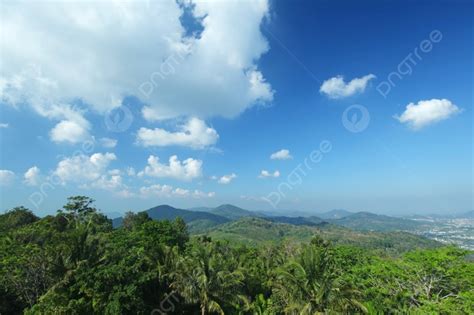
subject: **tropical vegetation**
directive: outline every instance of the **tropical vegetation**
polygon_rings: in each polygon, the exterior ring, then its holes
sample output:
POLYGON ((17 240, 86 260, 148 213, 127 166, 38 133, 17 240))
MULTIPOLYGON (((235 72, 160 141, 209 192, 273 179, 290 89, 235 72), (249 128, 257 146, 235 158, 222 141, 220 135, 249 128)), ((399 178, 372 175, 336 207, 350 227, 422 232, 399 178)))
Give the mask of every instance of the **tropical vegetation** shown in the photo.
POLYGON ((296 242, 294 238, 260 243, 240 242, 213 237, 213 233, 189 234, 187 224, 179 217, 172 220, 153 220, 144 212, 137 214, 130 212, 125 215, 119 228, 114 228, 111 221, 94 207, 93 200, 82 195, 68 198, 68 203, 54 215, 39 218, 26 208, 15 208, 0 216, 0 314, 306 314, 472 314, 474 309, 474 265, 471 252, 450 246, 425 246, 421 249, 397 247, 398 251, 384 250, 389 241, 360 246, 356 243, 339 242, 329 239, 327 234, 314 232, 309 240, 296 242))

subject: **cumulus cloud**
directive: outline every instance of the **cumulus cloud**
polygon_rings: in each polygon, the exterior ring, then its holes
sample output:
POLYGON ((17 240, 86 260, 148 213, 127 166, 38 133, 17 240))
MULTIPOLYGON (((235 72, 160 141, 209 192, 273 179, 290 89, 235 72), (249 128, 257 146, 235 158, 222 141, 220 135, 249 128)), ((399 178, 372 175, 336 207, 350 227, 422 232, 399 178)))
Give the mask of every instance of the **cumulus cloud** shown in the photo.
POLYGON ((99 143, 104 147, 107 148, 114 148, 117 144, 118 141, 116 139, 106 138, 108 137, 104 137, 99 139, 99 143))
POLYGON ((88 133, 89 126, 88 122, 81 123, 77 121, 69 120, 62 120, 51 130, 50 135, 51 140, 55 142, 63 142, 76 143, 87 140, 89 137, 89 131, 88 133))
MULTIPOLYGON (((202 119, 213 116, 234 117, 254 105, 273 101, 273 90, 258 67, 259 58, 268 51, 269 45, 260 30, 260 25, 269 12, 268 0, 244 1, 223 1, 218 3, 206 1, 167 1, 61 1, 47 2, 13 1, 4 3, 0 12, 3 34, 0 46, 2 53, 2 74, 0 78, 0 97, 3 102, 18 106, 25 103, 29 104, 41 115, 58 122, 50 134, 53 141, 75 143, 88 136, 90 124, 84 117, 85 112, 73 106, 78 101, 92 111, 104 113, 120 105, 124 97, 130 95, 137 97, 147 106, 142 110, 146 119, 157 120, 184 117, 198 117, 202 119), (185 7, 189 8, 194 18, 202 23, 202 31, 191 36, 180 19, 185 7)), ((214 141, 216 135, 210 135, 210 142, 214 141)), ((190 140, 180 140, 187 144, 190 140)))
POLYGON ((420 129, 424 127, 449 118, 454 115, 461 112, 459 108, 449 100, 445 99, 432 99, 430 100, 422 100, 417 103, 418 104, 410 103, 406 106, 406 109, 400 116, 396 115, 395 118, 402 123, 405 123, 415 130, 420 129))
POLYGON ((266 178, 271 177, 276 178, 280 176, 280 172, 277 170, 272 173, 266 170, 262 170, 259 176, 259 178, 266 178))
POLYGON ((204 198, 211 198, 215 196, 215 192, 205 192, 198 190, 191 190, 180 188, 175 188, 169 185, 165 185, 155 184, 155 185, 140 187, 140 195, 143 197, 168 197, 166 198, 175 197, 181 197, 204 198))
POLYGON ((30 186, 35 186, 39 184, 40 180, 40 170, 37 166, 33 166, 25 172, 24 177, 24 183, 30 186))
POLYGON ((218 179, 218 183, 223 184, 229 184, 232 180, 236 178, 238 176, 234 173, 231 174, 223 176, 218 179))
POLYGON ((330 98, 337 99, 348 97, 353 95, 365 91, 366 87, 370 80, 371 80, 377 77, 373 74, 369 74, 359 78, 355 78, 349 82, 345 83, 343 76, 337 76, 324 81, 320 88, 320 92, 326 95, 330 98))
POLYGON ((169 158, 169 164, 164 164, 160 163, 159 158, 155 156, 150 155, 148 159, 148 164, 143 171, 139 172, 138 175, 141 176, 148 175, 146 176, 161 178, 171 178, 179 180, 188 181, 200 177, 202 174, 202 161, 191 158, 189 158, 181 162, 175 154, 169 158))
POLYGON ((131 167, 128 167, 126 171, 128 176, 132 176, 132 177, 136 175, 136 173, 135 168, 131 167))
POLYGON ((292 159, 292 157, 289 150, 285 149, 281 149, 283 150, 280 150, 271 154, 270 159, 277 160, 283 160, 292 159))
POLYGON ((0 123, 0 128, 8 128, 9 126, 9 124, 7 123, 0 123))
POLYGON ((122 179, 121 175, 117 174, 108 174, 106 175, 101 175, 99 178, 92 182, 88 184, 83 185, 82 188, 94 188, 111 191, 114 191, 118 189, 123 187, 122 179))
POLYGON ((13 183, 15 178, 15 174, 13 171, 7 170, 2 170, 4 169, 0 170, 0 185, 7 186, 13 183))
POLYGON ((53 174, 55 176, 64 184, 68 182, 80 183, 85 185, 90 184, 95 181, 100 180, 107 175, 107 169, 110 163, 117 159, 114 153, 96 153, 89 156, 82 154, 64 158, 64 159, 59 162, 53 174))
MULTIPOLYGON (((90 123, 83 116, 83 111, 78 107, 74 106, 69 102, 61 99, 58 95, 58 85, 50 79, 45 77, 41 69, 37 66, 29 64, 26 68, 19 67, 16 72, 12 72, 10 76, 6 75, 12 64, 6 63, 2 68, 2 76, 0 76, 0 101, 15 107, 25 104, 29 104, 38 114, 54 121, 59 121, 56 125, 50 132, 51 139, 55 142, 63 142, 76 143, 84 140, 89 137, 90 123)), ((0 40, 0 49, 4 50, 3 46, 4 42, 0 40)), ((2 9, 0 16, 4 13, 2 9)))
POLYGON ((178 131, 172 132, 159 128, 152 129, 144 128, 140 128, 137 134, 137 142, 145 147, 154 146, 162 147, 167 146, 182 146, 200 149, 213 145, 218 141, 219 136, 215 129, 207 126, 205 122, 197 118, 190 118, 185 124, 178 126, 178 131))

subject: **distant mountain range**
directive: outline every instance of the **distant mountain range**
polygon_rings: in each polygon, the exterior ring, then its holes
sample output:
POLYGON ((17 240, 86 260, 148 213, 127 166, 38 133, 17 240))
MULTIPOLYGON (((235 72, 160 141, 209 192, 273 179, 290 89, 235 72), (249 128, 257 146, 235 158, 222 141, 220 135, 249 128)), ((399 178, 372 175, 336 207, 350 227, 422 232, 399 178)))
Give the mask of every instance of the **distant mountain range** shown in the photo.
POLYGON ((346 227, 357 230, 380 231, 410 231, 424 223, 418 221, 402 218, 398 218, 385 215, 380 215, 368 212, 360 212, 352 214, 336 219, 328 219, 327 221, 334 224, 346 227))
MULTIPOLYGON (((289 224, 296 226, 305 226, 314 227, 329 224, 346 227, 354 230, 367 231, 411 231, 421 226, 430 223, 423 220, 395 217, 384 215, 380 215, 368 212, 359 212, 355 213, 341 209, 337 209, 322 213, 320 213, 316 216, 294 216, 272 215, 262 212, 246 210, 236 206, 228 204, 224 204, 214 208, 206 207, 193 208, 188 210, 175 208, 168 205, 161 205, 144 211, 153 219, 158 220, 170 219, 171 220, 180 217, 188 224, 189 230, 193 233, 200 233, 211 230, 217 226, 245 218, 258 218, 269 222, 289 224)), ((114 227, 119 227, 122 223, 122 217, 112 219, 114 227)))
POLYGON ((318 212, 317 216, 323 219, 340 219, 354 214, 355 213, 342 209, 335 209, 327 212, 319 213, 318 212))

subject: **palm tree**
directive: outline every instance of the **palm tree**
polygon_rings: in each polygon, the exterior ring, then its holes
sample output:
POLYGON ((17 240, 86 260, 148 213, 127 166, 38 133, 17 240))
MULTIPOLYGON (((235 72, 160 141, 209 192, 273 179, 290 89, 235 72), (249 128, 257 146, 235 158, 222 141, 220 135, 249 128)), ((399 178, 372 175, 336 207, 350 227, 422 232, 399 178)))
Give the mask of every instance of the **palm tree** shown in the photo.
POLYGON ((314 244, 304 247, 299 255, 277 271, 277 284, 274 292, 283 306, 286 313, 293 314, 310 314, 325 313, 329 311, 346 312, 366 312, 365 307, 361 303, 356 300, 357 291, 353 290, 349 284, 342 281, 338 274, 331 252, 331 248, 326 245, 318 245, 314 244))
POLYGON ((201 314, 205 314, 214 313, 223 314, 226 307, 235 309, 240 307, 243 304, 247 304, 247 299, 240 294, 243 278, 243 274, 238 268, 232 269, 237 266, 233 255, 224 255, 216 245, 212 243, 199 243, 192 247, 188 255, 181 259, 178 264, 176 273, 174 275, 174 281, 171 286, 175 290, 184 298, 187 303, 194 304, 199 304, 201 314))

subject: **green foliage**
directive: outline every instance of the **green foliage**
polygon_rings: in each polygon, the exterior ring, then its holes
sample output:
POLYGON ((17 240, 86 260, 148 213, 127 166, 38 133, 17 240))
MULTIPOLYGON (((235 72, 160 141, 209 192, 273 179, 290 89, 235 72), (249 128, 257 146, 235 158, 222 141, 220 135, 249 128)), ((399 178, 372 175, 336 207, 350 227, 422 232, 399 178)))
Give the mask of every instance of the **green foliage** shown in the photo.
POLYGON ((426 223, 422 223, 418 221, 382 215, 366 212, 357 212, 359 213, 349 214, 337 219, 327 219, 329 222, 349 228, 357 230, 374 231, 380 231, 384 232, 393 231, 407 231, 415 229, 426 223))
POLYGON ((122 225, 125 229, 131 230, 138 227, 143 224, 151 220, 147 212, 140 212, 136 214, 132 212, 127 212, 123 218, 122 225))
POLYGON ((247 304, 247 298, 240 292, 243 285, 244 276, 234 252, 226 244, 211 242, 192 242, 189 246, 185 254, 178 263, 177 269, 174 274, 175 281, 170 285, 182 296, 187 303, 199 305, 202 314, 213 313, 225 314, 225 310, 239 309, 241 305, 247 304))
POLYGON ((56 215, 38 219, 28 209, 16 208, 0 217, 0 314, 203 314, 402 314, 472 314, 474 307, 474 263, 466 258, 470 252, 453 247, 440 247, 419 237, 398 233, 357 232, 330 225, 322 227, 298 226, 271 222, 257 218, 245 218, 216 227, 208 233, 189 238, 186 222, 180 218, 159 221, 151 220, 146 212, 136 214, 128 213, 123 219, 121 228, 113 229, 110 221, 96 210, 90 198, 80 196, 69 198, 68 202, 56 215))
POLYGON ((351 283, 345 280, 342 276, 342 269, 337 265, 334 257, 335 251, 328 243, 316 237, 309 245, 304 245, 300 252, 295 258, 291 258, 282 268, 277 269, 278 280, 274 290, 274 294, 278 300, 282 302, 282 307, 285 313, 294 314, 307 314, 322 313, 334 311, 340 313, 367 312, 366 308, 358 300, 360 293, 354 289, 351 283))
POLYGON ((215 227, 206 233, 215 239, 227 240, 233 243, 241 243, 251 245, 256 245, 286 241, 297 242, 295 243, 308 242, 316 235, 337 244, 351 245, 364 248, 371 250, 377 249, 384 254, 396 254, 419 248, 431 248, 439 246, 438 242, 415 235, 404 232, 391 232, 383 233, 379 232, 355 231, 343 227, 332 225, 308 226, 271 222, 267 220, 259 218, 243 218, 215 227))
POLYGON ((16 229, 22 226, 30 224, 40 219, 32 213, 29 209, 22 207, 17 207, 8 211, 4 214, 0 215, 0 233, 5 233, 11 230, 16 229))

